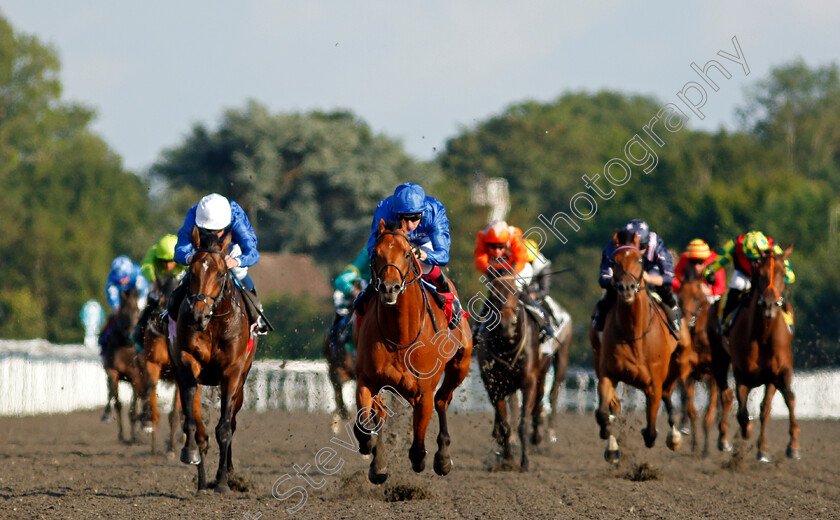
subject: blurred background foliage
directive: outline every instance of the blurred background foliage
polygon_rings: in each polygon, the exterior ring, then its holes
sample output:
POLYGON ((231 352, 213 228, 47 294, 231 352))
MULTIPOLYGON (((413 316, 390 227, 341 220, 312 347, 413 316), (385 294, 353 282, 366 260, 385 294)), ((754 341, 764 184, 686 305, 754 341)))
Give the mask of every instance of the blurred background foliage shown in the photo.
MULTIPOLYGON (((402 182, 416 181, 447 205, 453 240, 449 270, 465 301, 482 289, 472 263, 475 235, 486 223, 488 209, 470 205, 470 188, 477 174, 508 179, 511 199, 509 222, 525 230, 560 211, 568 213, 571 196, 585 189, 581 176, 602 173, 605 162, 623 155, 624 145, 663 107, 663 100, 613 91, 566 93, 548 104, 524 100, 454 135, 434 161, 422 162, 407 155, 398 139, 375 133, 361 117, 346 111, 274 114, 256 100, 223 111, 218 125, 196 124, 146 172, 126 172, 118 155, 90 129, 95 109, 62 100, 57 51, 28 35, 17 33, 0 17, 0 218, 5 234, 4 276, 0 277, 0 338, 44 337, 53 342, 81 342, 80 306, 90 297, 104 302, 104 284, 111 259, 125 253, 137 261, 158 236, 178 230, 188 208, 207 192, 220 192, 244 206, 260 240, 260 251, 310 254, 330 282, 366 241, 374 206, 402 182)), ((837 65, 810 66, 800 60, 778 66, 766 77, 751 83, 746 102, 737 112, 738 130, 662 132, 656 169, 647 175, 634 166, 631 180, 606 201, 598 200, 597 214, 574 232, 566 228, 566 245, 550 235, 544 251, 557 268, 576 267, 557 277, 552 293, 570 311, 576 323, 573 363, 589 364, 589 348, 585 333, 591 308, 601 292, 596 282, 601 249, 615 229, 631 218, 645 218, 672 250, 681 250, 693 237, 703 238, 715 247, 745 231, 759 228, 783 244, 796 244, 791 260, 798 281, 788 290, 796 311, 795 361, 798 367, 840 366, 840 275, 838 222, 840 209, 840 82, 837 65)), ((263 303, 278 330, 262 339, 259 355, 278 358, 319 358, 322 334, 332 317, 331 303, 324 298, 283 296, 263 303)))

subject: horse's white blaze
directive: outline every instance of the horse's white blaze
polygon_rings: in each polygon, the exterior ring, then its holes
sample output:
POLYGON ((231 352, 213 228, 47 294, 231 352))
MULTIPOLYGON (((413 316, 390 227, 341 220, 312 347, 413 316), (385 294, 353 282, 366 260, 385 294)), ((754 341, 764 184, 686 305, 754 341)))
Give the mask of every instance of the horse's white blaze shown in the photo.
POLYGON ((207 260, 205 259, 202 263, 202 267, 204 270, 205 271, 209 269, 209 265, 207 260))
POLYGON ((608 441, 608 451, 617 451, 619 448, 617 441, 614 435, 610 434, 608 441))

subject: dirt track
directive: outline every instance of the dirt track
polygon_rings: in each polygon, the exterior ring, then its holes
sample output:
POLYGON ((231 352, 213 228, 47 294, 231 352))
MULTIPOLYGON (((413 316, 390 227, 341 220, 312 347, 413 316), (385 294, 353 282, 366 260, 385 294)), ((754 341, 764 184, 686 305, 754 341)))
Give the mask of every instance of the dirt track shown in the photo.
MULTIPOLYGON (((259 518, 265 519, 289 517, 284 509, 297 503, 297 495, 282 503, 271 495, 272 484, 285 473, 295 474, 292 465, 313 464, 315 451, 333 445, 346 464, 317 491, 309 488, 308 500, 294 518, 670 518, 840 518, 840 423, 833 421, 801 421, 803 460, 795 462, 784 459, 787 421, 772 421, 769 438, 774 462, 761 465, 754 461, 754 438, 736 445, 736 455, 715 452, 707 459, 691 454, 688 444, 675 454, 664 447, 665 423, 660 421, 656 447, 645 450, 639 431, 639 417, 634 416, 623 425, 622 464, 610 468, 602 457, 604 443, 598 439, 594 416, 570 414, 562 417, 557 443, 543 446, 531 460, 532 470, 527 474, 488 471, 495 463, 489 415, 456 416, 452 421, 453 472, 446 478, 437 477, 431 468, 437 425, 434 419, 427 438, 427 470, 414 475, 407 458, 408 436, 401 432, 391 453, 391 477, 385 485, 376 488, 366 480, 368 462, 330 442, 329 418, 324 414, 274 412, 241 414, 234 442, 234 460, 246 488, 230 497, 195 492, 195 469, 161 455, 150 459, 147 445, 123 445, 116 440, 116 424, 101 423, 98 411, 63 415, 0 419, 0 518, 259 518), (634 482, 629 476, 646 462, 654 479, 634 482), (408 497, 413 500, 388 501, 408 497)), ((211 442, 209 478, 215 474, 217 457, 214 438, 211 442)), ((388 435, 408 427, 408 414, 401 414, 388 435)), ((282 484, 280 493, 304 482, 296 478, 282 484)), ((310 470, 315 481, 323 477, 310 470)))

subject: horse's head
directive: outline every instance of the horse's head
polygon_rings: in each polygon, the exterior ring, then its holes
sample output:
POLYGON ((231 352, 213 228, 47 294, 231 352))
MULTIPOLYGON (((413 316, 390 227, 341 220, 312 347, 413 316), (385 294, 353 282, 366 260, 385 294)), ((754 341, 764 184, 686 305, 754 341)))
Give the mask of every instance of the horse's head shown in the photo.
POLYGON ((684 278, 677 293, 677 298, 681 309, 686 318, 689 327, 694 327, 708 301, 704 287, 706 283, 704 279, 698 276, 696 270, 692 268, 686 270, 684 278))
POLYGON ((518 292, 514 276, 499 276, 491 280, 489 286, 490 295, 489 300, 493 308, 498 310, 500 314, 499 321, 497 326, 500 333, 501 337, 507 340, 513 340, 520 320, 522 318, 519 305, 518 292))
POLYGON ((116 317, 121 326, 130 332, 138 322, 140 313, 138 306, 140 295, 139 290, 134 287, 131 287, 120 292, 120 305, 116 317))
POLYGON ((172 293, 177 286, 179 282, 175 277, 166 277, 158 282, 158 286, 160 290, 161 296, 161 302, 165 305, 168 301, 172 293))
POLYGON ((196 330, 205 331, 223 298, 226 289, 230 284, 230 273, 225 262, 225 253, 231 241, 231 236, 229 228, 219 237, 215 232, 202 230, 194 226, 192 234, 192 243, 196 250, 190 262, 190 279, 189 286, 190 294, 184 299, 189 309, 188 315, 191 319, 191 324, 196 330))
POLYGON ((639 245, 639 237, 631 231, 623 229, 614 236, 615 249, 612 256, 613 270, 613 282, 623 304, 629 305, 633 303, 636 294, 644 287, 643 268, 643 257, 639 245))
POLYGON ((758 296, 758 303, 762 309, 766 320, 774 319, 777 315, 779 310, 784 307, 785 301, 783 296, 785 288, 785 261, 793 250, 793 244, 785 248, 782 255, 777 255, 771 250, 763 252, 761 257, 754 261, 752 266, 753 272, 753 284, 758 296))
POLYGON ((408 239, 405 221, 386 224, 384 219, 380 219, 378 234, 371 258, 371 269, 374 287, 379 293, 381 303, 385 305, 395 305, 400 294, 404 292, 408 284, 419 279, 421 269, 418 261, 414 255, 411 245, 408 239), (411 273, 415 278, 409 280, 411 273))

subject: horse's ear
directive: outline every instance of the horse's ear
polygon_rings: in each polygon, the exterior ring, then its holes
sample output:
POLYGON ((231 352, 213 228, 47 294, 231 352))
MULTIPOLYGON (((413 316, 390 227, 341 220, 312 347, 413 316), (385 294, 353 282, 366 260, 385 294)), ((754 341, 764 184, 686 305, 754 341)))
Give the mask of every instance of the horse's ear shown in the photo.
POLYGON ((191 235, 192 243, 194 247, 194 248, 198 249, 200 246, 200 238, 199 231, 198 227, 194 225, 191 235))
POLYGON ((640 244, 639 235, 634 233, 633 244, 638 250, 640 248, 640 244))
POLYGON ((386 224, 384 219, 382 218, 380 218, 380 220, 378 228, 378 234, 382 234, 385 230, 386 228, 386 224))
POLYGON ((615 233, 612 238, 613 244, 616 246, 618 246, 618 242, 619 242, 618 238, 617 233, 615 233))
POLYGON ((221 241, 221 252, 227 252, 230 243, 232 238, 232 233, 229 227, 224 233, 221 238, 220 243, 221 241))
POLYGON ((784 248, 782 258, 783 260, 788 258, 791 253, 792 253, 793 249, 793 244, 791 244, 784 248))

